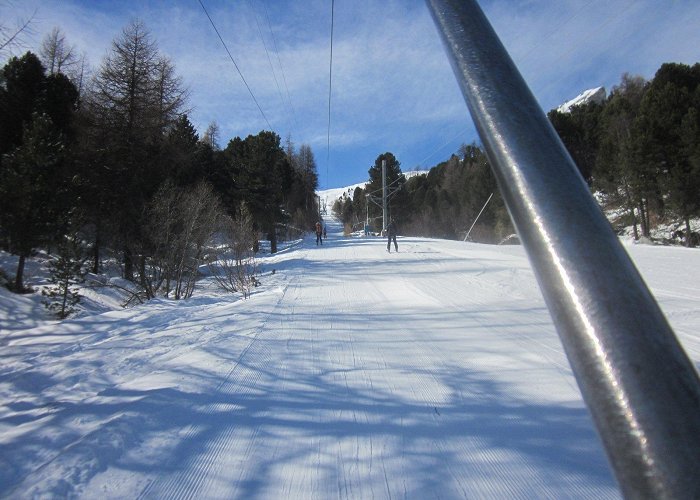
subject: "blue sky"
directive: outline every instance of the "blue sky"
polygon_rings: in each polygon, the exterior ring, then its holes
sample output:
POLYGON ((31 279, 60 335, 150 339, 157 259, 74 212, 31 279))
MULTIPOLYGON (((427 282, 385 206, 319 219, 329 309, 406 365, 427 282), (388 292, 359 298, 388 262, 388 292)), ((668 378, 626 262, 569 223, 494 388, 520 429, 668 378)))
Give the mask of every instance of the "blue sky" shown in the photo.
MULTIPOLYGON (((32 36, 25 40, 27 48, 35 48, 53 27, 61 28, 70 44, 86 55, 96 71, 114 39, 131 19, 140 19, 149 28, 161 52, 171 59, 190 92, 190 118, 201 134, 212 120, 220 126, 222 147, 233 136, 244 137, 272 127, 284 140, 289 134, 295 144, 309 143, 314 150, 322 189, 363 182, 377 155, 390 150, 401 163, 403 170, 426 169, 454 154, 461 143, 479 141, 426 6, 419 0, 335 0, 330 140, 328 149, 328 101, 331 0, 280 1, 276 0, 202 0, 268 120, 262 116, 218 38, 197 0, 11 0, 0 3, 1 19, 23 18, 36 11, 32 36)), ((695 0, 485 0, 480 3, 545 111, 573 98, 586 89, 603 85, 609 90, 625 72, 651 78, 662 62, 700 62, 700 3, 695 0)))

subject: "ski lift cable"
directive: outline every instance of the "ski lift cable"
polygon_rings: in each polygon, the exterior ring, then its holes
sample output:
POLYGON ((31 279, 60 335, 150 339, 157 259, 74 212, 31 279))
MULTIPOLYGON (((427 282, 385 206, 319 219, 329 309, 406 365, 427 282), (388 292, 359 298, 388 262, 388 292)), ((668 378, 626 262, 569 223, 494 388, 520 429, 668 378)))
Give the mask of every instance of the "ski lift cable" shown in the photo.
MULTIPOLYGON (((386 186, 389 188, 393 185, 397 183, 401 178, 401 176, 399 176, 399 177, 386 186)), ((380 188, 366 194, 371 195, 375 193, 383 191, 383 188, 380 188)))
POLYGON ((463 129, 458 133, 440 146, 418 163, 418 166, 424 166, 425 162, 447 146, 453 142, 459 137, 465 135, 469 129, 463 129))
POLYGON ((328 108, 328 117, 327 140, 327 151, 326 174, 326 188, 329 184, 328 176, 330 159, 330 139, 331 117, 331 107, 332 85, 333 48, 334 20, 334 0, 331 1, 331 20, 330 43, 329 79, 328 108))
POLYGON ((202 2, 202 0, 198 0, 199 3, 222 44, 247 89, 260 112, 267 124, 270 130, 274 130, 270 123, 257 100, 239 68, 226 44, 212 19, 207 10, 202 2))
POLYGON ((284 69, 279 52, 277 43, 271 23, 269 14, 265 0, 261 0, 264 10, 268 26, 273 43, 275 54, 279 65, 282 78, 286 93, 289 106, 291 110, 296 132, 298 132, 299 128, 299 124, 297 119, 296 112, 289 90, 284 69))
MULTIPOLYGON (((618 12, 614 15, 608 17, 606 21, 600 24, 595 30, 587 32, 585 34, 586 39, 595 39, 598 34, 614 21, 618 20, 623 15, 629 11, 632 6, 636 4, 636 0, 632 0, 627 4, 618 12)), ((568 50, 559 55, 555 60, 550 63, 550 65, 555 65, 573 53, 579 45, 574 43, 571 43, 568 50)), ((549 89, 564 79, 566 75, 562 74, 559 78, 548 82, 547 85, 538 90, 540 94, 549 89)))
POLYGON ((246 0, 249 9, 252 13, 255 19, 256 24, 262 43, 263 47, 265 51, 272 75, 274 81, 283 107, 285 106, 285 102, 278 79, 265 41, 262 29, 260 23, 258 14, 251 3, 251 0, 246 0))
MULTIPOLYGON (((592 2, 591 0, 581 8, 560 24, 546 36, 544 40, 548 40, 561 30, 567 24, 583 12, 592 2)), ((470 129, 464 129, 435 150, 417 164, 421 167, 428 160, 451 143, 461 135, 465 134, 470 129)), ((617 15, 609 17, 606 22, 599 26, 595 33, 599 32, 629 9, 635 2, 632 0, 617 15)), ((521 60, 520 64, 528 60, 535 49, 542 45, 543 41, 539 41, 530 48, 525 54, 521 60)), ((550 88, 557 83, 561 81, 564 77, 561 77, 556 80, 549 81, 544 88, 540 89, 540 93, 550 88)), ((555 61, 559 61, 576 49, 574 47, 558 57, 555 61)), ((587 34, 588 37, 592 36, 592 32, 587 34)))
POLYGON ((560 31, 567 24, 577 17, 584 11, 588 9, 593 0, 591 0, 586 3, 569 17, 536 43, 532 45, 528 51, 523 55, 523 59, 527 59, 532 53, 536 49, 543 45, 547 41, 560 31))
MULTIPOLYGON (((463 129, 454 136, 445 142, 422 160, 418 164, 419 167, 424 166, 425 162, 453 142, 462 135, 466 135, 469 129, 463 129)), ((574 14, 561 23, 553 30, 549 34, 545 36, 544 40, 547 40, 556 34, 563 26, 567 24, 577 16, 592 3, 593 0, 590 0, 585 6, 574 13, 574 14)), ((542 45, 543 41, 541 41, 531 46, 531 47, 522 58, 526 60, 535 49, 542 45)))

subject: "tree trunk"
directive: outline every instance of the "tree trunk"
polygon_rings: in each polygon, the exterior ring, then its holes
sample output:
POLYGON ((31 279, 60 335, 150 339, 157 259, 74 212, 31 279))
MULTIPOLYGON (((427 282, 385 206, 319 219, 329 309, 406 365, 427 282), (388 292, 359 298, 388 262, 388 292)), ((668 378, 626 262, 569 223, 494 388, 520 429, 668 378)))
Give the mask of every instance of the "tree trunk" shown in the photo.
POLYGON ((686 235, 686 247, 690 248, 690 247, 694 246, 693 244, 691 232, 690 221, 689 217, 685 217, 686 235))
POLYGON ((95 274, 99 274, 100 262, 100 247, 101 243, 99 226, 96 226, 95 232, 95 239, 93 249, 93 265, 92 272, 95 274))
POLYGON ((645 225, 645 236, 649 238, 651 237, 650 219, 649 214, 649 206, 648 201, 643 200, 642 202, 643 210, 643 214, 645 225))
POLYGON ((67 315, 66 312, 66 307, 68 299, 69 289, 70 283, 68 277, 61 283, 62 291, 62 302, 61 309, 59 315, 59 319, 65 319, 67 315))
POLYGON ((19 260, 15 278, 14 291, 17 293, 21 293, 24 291, 23 280, 23 275, 25 264, 25 257, 24 253, 19 255, 19 260))
POLYGON ((123 252, 124 276, 124 278, 132 282, 134 281, 134 269, 133 256, 131 250, 125 245, 123 252))
POLYGON ((625 203, 629 210, 633 223, 634 237, 635 241, 639 241, 639 233, 638 228, 637 219, 634 208, 634 203, 630 194, 630 190, 627 181, 623 177, 623 184, 625 196, 625 203))
POLYGON ((150 286, 146 277, 146 258, 144 254, 139 257, 139 266, 140 282, 141 286, 146 292, 148 299, 153 298, 152 290, 150 286))
POLYGON ((640 216, 640 221, 642 233, 643 236, 648 237, 650 236, 650 233, 648 225, 648 221, 644 204, 643 200, 639 202, 638 209, 640 216))
POLYGON ((268 240, 270 241, 271 247, 271 252, 272 254, 277 253, 277 239, 276 230, 273 228, 268 234, 268 240))

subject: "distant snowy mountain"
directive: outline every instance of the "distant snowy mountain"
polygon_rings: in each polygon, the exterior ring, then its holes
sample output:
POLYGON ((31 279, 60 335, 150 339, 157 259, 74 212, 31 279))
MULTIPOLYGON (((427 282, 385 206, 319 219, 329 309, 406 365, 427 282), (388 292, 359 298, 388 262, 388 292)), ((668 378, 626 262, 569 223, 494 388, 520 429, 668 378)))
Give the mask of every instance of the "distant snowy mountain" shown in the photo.
POLYGON ((569 113, 572 107, 587 104, 593 102, 600 104, 606 99, 607 93, 604 87, 596 87, 598 88, 588 89, 575 98, 566 102, 558 107, 557 111, 561 113, 569 113))

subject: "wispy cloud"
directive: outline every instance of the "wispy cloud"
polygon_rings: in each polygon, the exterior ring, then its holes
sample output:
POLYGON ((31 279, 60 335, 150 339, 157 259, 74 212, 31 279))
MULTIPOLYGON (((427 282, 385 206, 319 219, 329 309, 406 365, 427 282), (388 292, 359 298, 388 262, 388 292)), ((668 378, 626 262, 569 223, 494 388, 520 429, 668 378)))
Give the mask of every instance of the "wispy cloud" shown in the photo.
MULTIPOLYGON (((273 128, 282 136, 314 146, 324 187, 360 181, 378 154, 392 150, 406 168, 427 167, 447 158, 461 143, 476 140, 475 132, 427 8, 421 0, 363 0, 335 3, 330 149, 327 155, 329 59, 331 14, 328 0, 243 0, 239 2, 203 0, 273 128)), ((651 78, 662 62, 670 61, 693 63, 700 59, 700 3, 694 0, 483 0, 481 4, 545 111, 591 87, 616 85, 624 71, 651 78)), ((142 19, 152 32, 162 52, 170 57, 191 92, 192 120, 202 132, 210 121, 218 121, 223 139, 255 133, 268 127, 197 2, 186 0, 165 2, 70 0, 26 0, 21 8, 38 11, 36 45, 55 26, 60 26, 69 38, 97 67, 124 25, 134 18, 142 19)))

